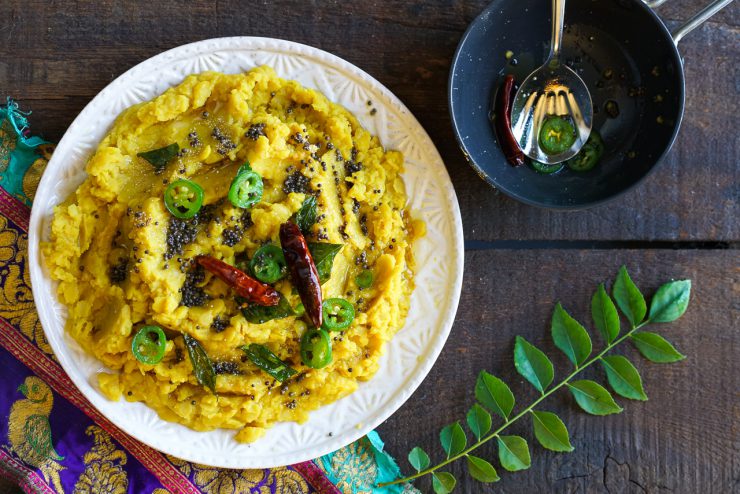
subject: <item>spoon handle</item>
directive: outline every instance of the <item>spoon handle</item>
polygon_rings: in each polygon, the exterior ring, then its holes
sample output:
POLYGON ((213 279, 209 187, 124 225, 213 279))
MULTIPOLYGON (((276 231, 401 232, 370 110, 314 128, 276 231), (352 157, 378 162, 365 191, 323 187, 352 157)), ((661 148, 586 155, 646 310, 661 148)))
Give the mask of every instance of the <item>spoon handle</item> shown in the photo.
POLYGON ((559 59, 560 55, 563 29, 566 0, 552 0, 552 26, 551 49, 549 57, 549 61, 550 65, 559 65, 559 59))

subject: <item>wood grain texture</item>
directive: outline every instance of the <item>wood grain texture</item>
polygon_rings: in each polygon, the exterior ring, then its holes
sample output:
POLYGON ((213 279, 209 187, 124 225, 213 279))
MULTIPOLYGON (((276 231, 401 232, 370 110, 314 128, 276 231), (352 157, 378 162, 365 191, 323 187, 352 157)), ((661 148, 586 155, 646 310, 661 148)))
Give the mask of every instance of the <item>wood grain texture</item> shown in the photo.
MULTIPOLYGON (((640 371, 649 402, 637 402, 619 398, 624 413, 598 418, 580 411, 567 391, 559 391, 545 401, 541 409, 556 412, 567 425, 575 451, 566 455, 545 451, 533 438, 531 421, 524 419, 509 430, 528 439, 533 460, 531 470, 510 474, 498 466, 497 449, 486 444, 477 455, 493 460, 503 480, 489 488, 469 478, 460 464, 451 469, 460 479, 460 492, 657 493, 728 493, 740 490, 740 372, 736 357, 740 348, 737 330, 740 322, 740 273, 737 252, 695 251, 564 250, 486 251, 469 253, 459 312, 445 349, 431 373, 409 401, 379 429, 388 449, 409 472, 405 456, 412 446, 420 445, 437 461, 442 455, 435 432, 448 423, 462 418, 474 401, 473 388, 478 370, 485 369, 508 382, 517 398, 515 412, 536 398, 537 392, 515 372, 512 358, 514 335, 521 335, 547 353, 555 363, 556 383, 571 371, 567 358, 551 343, 549 323, 555 303, 559 300, 569 313, 591 329, 590 298, 598 283, 612 280, 620 265, 627 264, 633 279, 646 295, 652 295, 659 285, 671 278, 694 280, 689 311, 677 322, 648 327, 670 339, 688 358, 676 364, 652 364, 627 343, 614 350, 628 357, 640 371)), ((584 375, 606 385, 604 374, 600 369, 585 369, 584 375)), ((591 331, 595 350, 604 348, 595 331, 591 331)), ((424 493, 430 488, 426 480, 419 483, 424 493)))
MULTIPOLYGON (((460 200, 466 241, 485 247, 492 241, 539 240, 640 242, 649 247, 651 241, 739 241, 740 156, 738 63, 740 59, 740 4, 734 3, 680 43, 685 62, 687 102, 682 130, 668 158, 646 182, 613 204, 575 213, 557 213, 524 206, 492 190, 469 168, 455 141, 447 109, 447 80, 451 60, 463 31, 488 2, 484 0, 374 1, 359 2, 319 1, 100 1, 0 0, 0 96, 11 95, 32 112, 32 129, 56 141, 93 95, 130 67, 164 50, 193 41, 222 36, 248 35, 283 38, 322 48, 352 62, 382 82, 410 108, 430 134, 445 160, 460 200)), ((620 264, 629 263, 634 279, 649 293, 669 277, 694 279, 695 291, 687 316, 663 331, 690 358, 676 365, 647 364, 633 349, 623 350, 641 368, 650 402, 638 403, 621 400, 625 413, 605 418, 591 417, 576 409, 567 392, 549 399, 546 408, 558 412, 568 425, 576 451, 568 455, 545 452, 531 440, 534 462, 530 471, 504 475, 494 489, 461 479, 460 492, 740 493, 740 373, 737 362, 740 338, 740 260, 736 250, 552 250, 488 250, 467 252, 464 286, 457 320, 443 355, 419 390, 380 430, 390 452, 405 466, 405 453, 416 444, 438 453, 436 430, 463 416, 472 402, 474 377, 483 367, 510 382, 521 405, 535 395, 514 371, 511 355, 514 335, 521 334, 554 356, 558 374, 562 376, 567 364, 550 343, 547 323, 556 300, 586 323, 590 296, 597 283, 611 278, 620 264)), ((659 11, 673 28, 697 9, 698 0, 672 0, 659 11)), ((531 439, 530 423, 516 425, 512 431, 531 439)), ((484 448, 482 456, 495 457, 493 448, 484 448)))
MULTIPOLYGON (((447 164, 461 202, 467 240, 544 239, 739 240, 740 230, 737 220, 740 176, 740 138, 735 130, 740 98, 736 68, 740 53, 740 4, 734 4, 680 43, 686 62, 687 107, 682 130, 672 151, 655 175, 614 204, 574 213, 548 212, 525 206, 499 194, 483 183, 466 163, 454 139, 447 108, 446 86, 450 62, 457 44, 466 26, 488 2, 443 0, 420 2, 390 1, 360 2, 246 2, 230 1, 112 2, 63 2, 6 0, 0 4, 0 89, 33 110, 32 125, 50 139, 57 140, 86 103, 109 82, 135 64, 166 49, 188 42, 218 36, 251 35, 284 38, 326 49, 358 65, 386 85, 406 103, 429 132, 447 164)), ((660 9, 670 26, 697 10, 694 0, 678 0, 660 9)))

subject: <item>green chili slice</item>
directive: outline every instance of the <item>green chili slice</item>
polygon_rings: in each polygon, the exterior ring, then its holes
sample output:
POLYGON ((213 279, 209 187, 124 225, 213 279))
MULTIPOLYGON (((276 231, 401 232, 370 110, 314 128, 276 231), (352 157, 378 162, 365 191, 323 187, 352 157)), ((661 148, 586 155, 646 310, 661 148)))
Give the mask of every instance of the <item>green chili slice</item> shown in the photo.
POLYGON ((135 335, 132 341, 132 353, 137 360, 145 364, 154 365, 160 362, 164 356, 166 348, 166 337, 162 329, 157 326, 149 325, 141 328, 135 335))
POLYGON ((245 352, 247 356, 255 365, 275 379, 282 382, 288 379, 298 372, 283 361, 268 348, 263 345, 253 343, 247 346, 242 346, 241 349, 245 352))
POLYGON ((263 191, 263 184, 261 176, 253 171, 248 162, 240 168, 232 182, 228 193, 228 197, 230 201, 234 206, 242 208, 249 208, 256 204, 262 199, 263 191))
POLYGON ((551 164, 547 164, 534 160, 530 160, 530 165, 533 169, 539 173, 544 174, 553 174, 563 169, 565 164, 561 163, 551 164))
POLYGON ((373 282, 373 274, 371 270, 363 270, 355 279, 357 286, 363 289, 366 289, 372 286, 373 282))
POLYGON ((328 332, 322 329, 313 328, 306 331, 301 338, 301 357, 304 364, 309 367, 316 369, 324 367, 332 361, 332 354, 331 341, 328 332))
POLYGON ((330 331, 340 331, 346 329, 353 322, 355 315, 355 311, 351 304, 346 300, 339 298, 331 298, 323 301, 322 307, 323 309, 323 328, 330 331))
POLYGON ((539 142, 540 146, 545 153, 549 155, 557 155, 567 150, 575 143, 576 137, 576 130, 573 124, 564 118, 557 116, 549 116, 544 121, 541 126, 539 134, 539 142))
POLYGON ((164 193, 164 199, 165 205, 169 212, 174 216, 181 219, 188 219, 194 217, 199 211, 203 205, 204 193, 203 189, 196 183, 188 180, 180 179, 168 185, 164 193))
POLYGON ((593 129, 587 141, 577 155, 566 162, 567 165, 572 171, 583 172, 593 169, 600 160, 604 152, 604 144, 600 134, 593 129))
POLYGON ((255 277, 260 281, 267 283, 274 283, 283 278, 287 272, 287 266, 282 249, 279 247, 271 244, 267 244, 259 248, 255 253, 250 263, 250 268, 255 277))

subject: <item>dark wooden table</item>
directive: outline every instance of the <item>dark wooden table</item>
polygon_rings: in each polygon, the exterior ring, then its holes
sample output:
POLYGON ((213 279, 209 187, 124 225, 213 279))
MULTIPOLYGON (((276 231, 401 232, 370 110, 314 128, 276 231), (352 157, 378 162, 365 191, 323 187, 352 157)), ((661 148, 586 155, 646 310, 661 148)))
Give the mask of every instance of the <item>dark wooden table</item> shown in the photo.
MULTIPOLYGON (((532 442, 532 469, 504 476, 490 488, 468 479, 458 465, 459 492, 622 492, 740 493, 740 355, 739 197, 740 5, 734 3, 684 40, 679 47, 685 59, 687 99, 686 114, 678 140, 660 169, 643 184, 612 204, 580 212, 556 213, 521 205, 489 188, 468 166, 454 140, 446 105, 446 86, 451 57, 466 26, 485 7, 487 0, 381 1, 347 2, 201 1, 151 2, 4 0, 0 1, 0 95, 10 95, 32 111, 33 130, 56 141, 87 102, 114 78, 144 59, 178 45, 211 37, 248 35, 284 38, 328 50, 368 71, 407 104, 433 138, 444 159, 458 193, 466 238, 464 287, 457 318, 445 350, 421 388, 379 429, 390 451, 408 468, 404 458, 409 448, 417 444, 437 453, 437 428, 462 417, 473 400, 472 388, 478 370, 486 369, 509 381, 522 404, 535 395, 512 368, 513 336, 520 333, 552 355, 558 355, 549 339, 548 322, 554 302, 559 300, 586 322, 591 290, 626 263, 640 286, 648 293, 670 277, 694 279, 692 303, 685 317, 665 329, 666 335, 689 357, 680 364, 662 365, 643 362, 631 348, 625 352, 639 361, 650 401, 643 403, 621 400, 625 413, 600 419, 579 411, 567 393, 557 394, 546 403, 568 423, 575 451, 567 455, 548 452, 532 442)), ((698 0, 675 0, 658 10, 671 26, 697 9, 698 0)), ((528 423, 515 426, 512 431, 531 438, 528 423)), ((564 358, 555 358, 556 370, 562 376, 566 368, 564 358)), ((426 480, 418 483, 423 492, 432 490, 426 480)), ((495 451, 484 446, 483 456, 494 457, 495 451)))

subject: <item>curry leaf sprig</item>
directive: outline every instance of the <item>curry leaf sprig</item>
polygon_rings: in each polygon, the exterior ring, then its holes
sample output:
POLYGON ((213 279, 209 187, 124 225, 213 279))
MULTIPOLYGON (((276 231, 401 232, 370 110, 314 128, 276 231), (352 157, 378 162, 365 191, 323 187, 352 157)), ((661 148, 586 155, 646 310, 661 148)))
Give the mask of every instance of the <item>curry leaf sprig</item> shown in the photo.
POLYGON ((411 450, 407 458, 417 473, 379 486, 409 482, 426 475, 432 475, 432 485, 436 494, 449 494, 454 488, 457 480, 452 474, 441 469, 450 463, 464 458, 470 475, 476 480, 486 483, 499 481, 499 475, 490 461, 470 453, 495 438, 498 448, 498 461, 506 471, 526 470, 531 464, 529 445, 524 437, 502 434, 508 427, 526 416, 531 418, 534 436, 544 448, 558 452, 573 451, 566 426, 556 414, 539 408, 544 400, 561 388, 567 388, 583 411, 595 415, 615 414, 623 410, 605 387, 592 380, 575 379, 583 370, 598 362, 604 368, 607 382, 615 393, 627 399, 647 400, 639 372, 625 356, 609 354, 616 346, 629 339, 644 357, 653 362, 670 363, 685 359, 663 336, 642 330, 647 324, 672 322, 682 316, 688 307, 691 285, 691 280, 673 281, 660 287, 652 298, 649 311, 644 297, 623 266, 618 273, 611 292, 616 305, 601 283, 590 301, 593 323, 605 344, 603 349, 592 357, 592 342, 587 330, 557 303, 552 317, 551 334, 555 346, 564 353, 575 369, 561 381, 553 386, 554 366, 546 354, 520 336, 515 338, 514 361, 517 372, 539 391, 540 397, 514 415, 515 398, 509 386, 502 380, 484 371, 479 372, 475 386, 475 403, 464 418, 474 438, 473 445, 467 446, 467 434, 458 420, 440 430, 440 440, 446 459, 433 466, 427 453, 418 446, 411 450), (629 322, 629 330, 620 336, 620 319, 617 307, 629 322), (493 413, 504 421, 493 430, 493 413))

